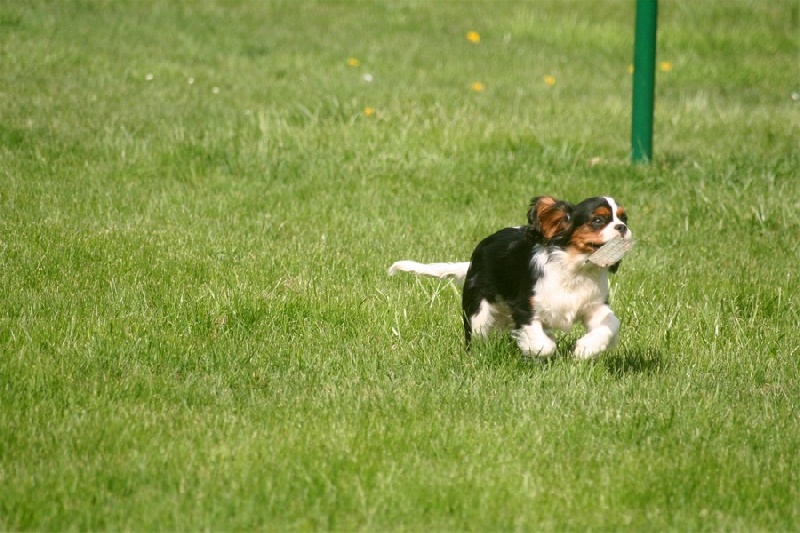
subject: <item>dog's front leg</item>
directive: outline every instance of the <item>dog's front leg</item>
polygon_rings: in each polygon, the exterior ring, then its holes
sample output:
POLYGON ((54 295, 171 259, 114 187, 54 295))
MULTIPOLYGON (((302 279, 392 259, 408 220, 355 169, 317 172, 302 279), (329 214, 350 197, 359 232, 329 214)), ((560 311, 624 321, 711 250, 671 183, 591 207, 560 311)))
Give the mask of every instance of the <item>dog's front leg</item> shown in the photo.
POLYGON ((514 330, 512 334, 523 354, 528 356, 549 357, 556 351, 556 344, 544 329, 542 323, 535 319, 528 323, 514 330))
POLYGON ((608 305, 602 304, 586 313, 584 320, 587 333, 577 341, 575 349, 575 356, 581 359, 588 359, 594 357, 603 351, 614 347, 617 341, 617 337, 620 326, 620 322, 608 305))

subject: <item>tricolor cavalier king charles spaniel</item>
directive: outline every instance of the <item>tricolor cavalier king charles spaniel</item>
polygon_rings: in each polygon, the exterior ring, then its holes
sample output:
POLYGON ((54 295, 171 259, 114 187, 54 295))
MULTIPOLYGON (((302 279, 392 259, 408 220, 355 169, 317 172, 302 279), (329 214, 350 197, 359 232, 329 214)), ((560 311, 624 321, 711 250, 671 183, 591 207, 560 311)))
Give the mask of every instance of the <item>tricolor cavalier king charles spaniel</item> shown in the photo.
POLYGON ((462 302, 465 339, 468 347, 473 337, 484 337, 494 328, 512 328, 512 334, 523 354, 544 357, 554 354, 556 346, 552 330, 569 330, 577 320, 584 324, 586 332, 576 343, 575 356, 584 359, 591 358, 616 344, 620 323, 609 306, 608 274, 617 270, 619 262, 601 267, 588 259, 596 250, 613 239, 623 239, 629 245, 632 238, 624 208, 610 197, 592 197, 575 204, 548 196, 535 197, 531 202, 526 226, 505 228, 482 240, 474 250, 470 262, 424 264, 411 261, 400 261, 393 264, 388 272, 406 271, 436 277, 453 277, 464 282, 462 302))

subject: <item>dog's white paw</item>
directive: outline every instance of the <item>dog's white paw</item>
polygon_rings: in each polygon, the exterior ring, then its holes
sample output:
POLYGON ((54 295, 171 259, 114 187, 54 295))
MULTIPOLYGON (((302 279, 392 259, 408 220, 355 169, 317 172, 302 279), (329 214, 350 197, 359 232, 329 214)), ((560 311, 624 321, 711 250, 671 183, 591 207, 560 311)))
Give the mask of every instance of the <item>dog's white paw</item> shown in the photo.
POLYGON ((579 359, 590 359, 598 355, 607 348, 602 344, 596 344, 589 342, 585 342, 581 338, 576 344, 574 355, 579 359))
POLYGON ((612 336, 608 335, 603 332, 598 331, 587 334, 579 339, 576 343, 575 350, 575 357, 582 359, 590 359, 595 357, 607 349, 613 348, 617 340, 616 336, 612 336))
POLYGON ((515 336, 518 346, 524 355, 532 357, 550 357, 555 353, 557 346, 551 337, 539 328, 532 328, 527 326, 515 332, 515 336))

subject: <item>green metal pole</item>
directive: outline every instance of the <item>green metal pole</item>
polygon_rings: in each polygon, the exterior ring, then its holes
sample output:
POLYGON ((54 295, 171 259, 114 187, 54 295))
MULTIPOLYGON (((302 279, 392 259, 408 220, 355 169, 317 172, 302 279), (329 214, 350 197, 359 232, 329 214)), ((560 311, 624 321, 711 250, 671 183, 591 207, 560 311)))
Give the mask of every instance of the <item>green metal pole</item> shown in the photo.
POLYGON ((658 0, 637 0, 633 68, 632 137, 632 161, 637 162, 649 162, 652 158, 652 146, 655 82, 657 11, 658 0))

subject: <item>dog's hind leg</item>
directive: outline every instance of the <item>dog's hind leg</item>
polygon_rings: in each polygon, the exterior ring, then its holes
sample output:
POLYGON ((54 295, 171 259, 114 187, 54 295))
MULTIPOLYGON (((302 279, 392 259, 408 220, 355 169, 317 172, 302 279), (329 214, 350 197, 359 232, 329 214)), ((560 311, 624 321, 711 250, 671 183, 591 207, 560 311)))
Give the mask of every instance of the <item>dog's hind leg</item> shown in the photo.
POLYGON ((498 316, 498 311, 495 305, 491 304, 485 299, 477 299, 470 292, 464 292, 464 297, 462 301, 463 321, 466 347, 468 347, 474 337, 485 338, 496 324, 498 316))

